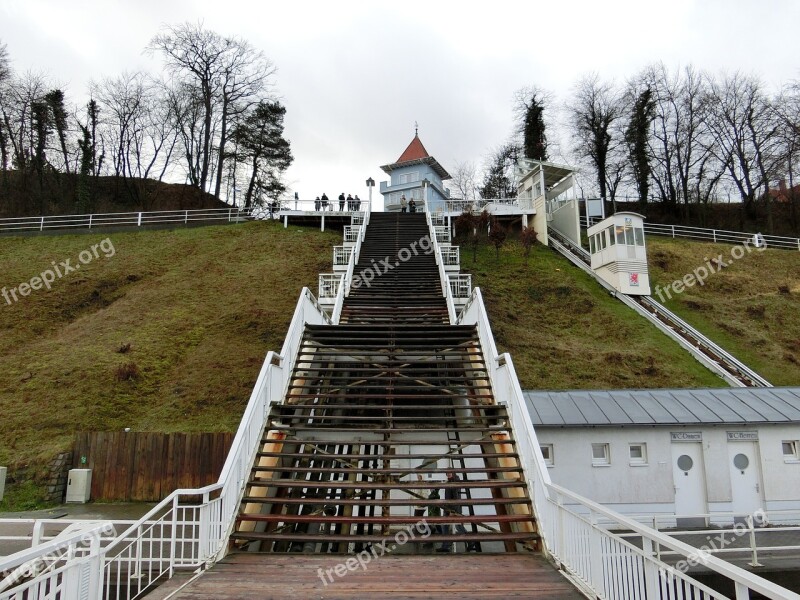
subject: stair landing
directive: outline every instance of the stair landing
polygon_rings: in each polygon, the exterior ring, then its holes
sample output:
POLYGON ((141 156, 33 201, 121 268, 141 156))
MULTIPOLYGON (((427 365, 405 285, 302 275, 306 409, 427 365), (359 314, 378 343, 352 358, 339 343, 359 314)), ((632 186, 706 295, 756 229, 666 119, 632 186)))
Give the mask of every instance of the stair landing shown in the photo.
POLYGON ((147 596, 148 600, 168 597, 175 600, 288 599, 350 600, 354 599, 397 600, 457 599, 462 600, 521 599, 555 600, 586 599, 583 595, 542 557, 534 554, 458 555, 422 555, 384 556, 370 561, 363 570, 353 556, 331 555, 273 555, 239 553, 230 555, 202 575, 190 581, 175 577, 147 596), (346 574, 338 578, 332 569, 327 578, 324 572, 344 563, 349 557, 356 566, 351 570, 340 567, 346 574))

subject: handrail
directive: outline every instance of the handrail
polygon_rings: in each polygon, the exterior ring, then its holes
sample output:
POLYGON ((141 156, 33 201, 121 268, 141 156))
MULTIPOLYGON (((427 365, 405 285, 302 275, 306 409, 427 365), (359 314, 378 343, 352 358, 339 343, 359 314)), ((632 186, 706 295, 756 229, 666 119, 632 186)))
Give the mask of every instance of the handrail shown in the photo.
MULTIPOLYGON (((658 591, 678 586, 685 589, 706 593, 709 598, 725 598, 677 569, 657 559, 659 547, 666 547, 683 557, 700 562, 699 550, 555 484, 551 481, 511 358, 508 353, 498 354, 480 289, 476 288, 459 317, 459 323, 476 325, 492 388, 498 403, 506 405, 517 445, 519 459, 533 502, 546 552, 554 558, 579 586, 589 588, 594 596, 605 598, 658 597, 658 591), (611 521, 618 528, 636 532, 640 536, 641 545, 632 544, 598 523, 598 516, 611 521), (632 597, 625 581, 641 591, 632 597), (565 506, 565 498, 572 506, 565 506)), ((751 590, 774 600, 800 600, 800 596, 718 558, 702 555, 706 567, 732 581, 736 587, 736 600, 746 600, 751 590)))
MULTIPOLYGON (((753 240, 754 235, 759 235, 767 247, 783 249, 800 250, 800 238, 743 232, 739 231, 723 230, 671 224, 644 223, 644 230, 646 234, 670 237, 674 238, 678 237, 709 241, 716 243, 748 243, 753 240)), ((581 216, 581 226, 586 227, 600 222, 601 218, 581 216)))
POLYGON ((455 304, 449 282, 449 277, 445 269, 444 261, 441 252, 436 235, 436 231, 429 211, 425 209, 426 220, 428 227, 428 235, 431 243, 434 249, 434 254, 439 274, 443 296, 445 297, 448 310, 449 322, 455 325, 457 316, 455 309, 455 304))
POLYGON ((29 217, 0 218, 0 233, 30 232, 63 229, 88 229, 119 226, 134 227, 156 224, 187 224, 191 222, 214 221, 239 222, 251 217, 251 211, 236 207, 158 211, 148 211, 70 215, 56 215, 29 217))
POLYGON ((362 244, 366 235, 366 231, 369 221, 370 212, 368 211, 364 214, 364 218, 360 226, 359 235, 355 244, 352 248, 348 262, 348 267, 342 282, 339 286, 332 314, 332 323, 338 325, 343 307, 345 297, 349 296, 351 284, 353 280, 354 270, 359 258, 362 244))
MULTIPOLYGON (((196 568, 216 561, 227 552, 227 544, 256 453, 260 446, 271 405, 285 398, 306 323, 327 324, 332 323, 311 292, 304 287, 297 303, 280 355, 270 351, 265 359, 218 481, 214 484, 194 489, 177 489, 105 547, 93 546, 86 557, 67 556, 65 565, 0 595, 0 600, 20 597, 13 594, 33 586, 57 586, 56 577, 79 577, 87 567, 97 584, 82 592, 68 597, 86 600, 108 597, 111 589, 120 584, 122 576, 131 587, 129 598, 141 597, 158 578, 173 574, 175 568, 186 567, 196 568)), ((47 543, 30 550, 28 554, 44 557, 53 544, 47 543)), ((0 558, 0 572, 7 570, 10 563, 7 558, 0 558)))

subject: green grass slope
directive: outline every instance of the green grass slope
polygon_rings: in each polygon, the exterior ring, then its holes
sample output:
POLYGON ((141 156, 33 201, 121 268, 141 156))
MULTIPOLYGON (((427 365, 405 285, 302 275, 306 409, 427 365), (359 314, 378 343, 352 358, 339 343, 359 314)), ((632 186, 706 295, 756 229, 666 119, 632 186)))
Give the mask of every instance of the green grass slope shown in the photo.
POLYGON ((688 387, 724 387, 724 382, 701 365, 675 343, 610 295, 586 274, 549 249, 538 244, 533 247, 527 266, 519 244, 510 239, 501 250, 499 261, 492 246, 480 248, 474 264, 470 249, 462 248, 461 271, 473 273, 473 285, 481 287, 498 350, 510 352, 523 389, 590 389, 688 387))
POLYGON ((36 466, 71 444, 74 431, 88 430, 199 431, 235 430, 267 351, 280 349, 302 286, 316 289, 317 273, 330 270, 332 246, 341 240, 340 234, 297 228, 284 229, 276 224, 259 222, 240 225, 129 233, 0 239, 0 287, 12 288, 69 257, 74 266, 81 252, 109 236, 116 253, 108 259, 102 251, 93 260, 54 282, 51 290, 34 291, 10 305, 0 296, 0 464, 15 467, 36 466), (120 381, 116 370, 129 363, 139 376, 120 381), (128 343, 131 349, 121 354, 118 349, 128 343))
POLYGON ((658 298, 655 286, 663 288, 706 265, 707 261, 722 259, 729 266, 721 268, 712 263, 715 273, 709 275, 703 285, 696 284, 677 294, 673 288, 662 293, 666 306, 759 373, 774 385, 800 385, 800 252, 784 250, 734 250, 732 245, 694 242, 649 236, 647 240, 650 272, 654 297, 658 298), (741 258, 733 260, 732 251, 741 258))

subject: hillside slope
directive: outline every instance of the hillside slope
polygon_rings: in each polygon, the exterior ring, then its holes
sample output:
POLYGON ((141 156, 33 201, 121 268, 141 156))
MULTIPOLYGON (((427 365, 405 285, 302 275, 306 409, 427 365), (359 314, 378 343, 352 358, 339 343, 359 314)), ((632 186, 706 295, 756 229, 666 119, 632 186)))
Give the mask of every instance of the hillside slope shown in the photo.
MULTIPOLYGON (((75 431, 86 430, 205 431, 235 430, 267 351, 280 349, 302 286, 316 290, 317 273, 330 270, 332 245, 342 240, 339 234, 259 222, 242 225, 111 234, 113 257, 99 249, 98 257, 52 283, 52 290, 33 291, 10 305, 0 296, 0 464, 14 466, 39 463, 70 444, 75 431), (139 376, 121 380, 117 370, 125 364, 139 376), (131 349, 121 354, 120 347, 129 344, 131 349)), ((0 287, 12 288, 68 258, 74 267, 82 252, 101 242, 104 234, 0 239, 0 287)))
POLYGON ((589 276, 549 249, 538 244, 533 246, 527 267, 520 246, 510 239, 496 260, 494 247, 480 248, 475 264, 468 248, 462 248, 461 270, 473 273, 473 286, 481 286, 498 350, 510 352, 523 389, 588 389, 686 387, 726 387, 722 380, 703 367, 675 343, 606 292, 589 276))
POLYGON ((731 245, 694 242, 649 236, 647 240, 650 271, 654 297, 658 298, 657 285, 662 289, 661 295, 669 308, 758 372, 774 385, 800 385, 800 252, 783 250, 735 250, 731 245), (715 272, 709 274, 703 285, 696 284, 678 293, 669 284, 703 267, 711 260, 719 261, 719 256, 727 266, 723 268, 712 262, 715 272), (731 252, 742 257, 733 260, 731 252))

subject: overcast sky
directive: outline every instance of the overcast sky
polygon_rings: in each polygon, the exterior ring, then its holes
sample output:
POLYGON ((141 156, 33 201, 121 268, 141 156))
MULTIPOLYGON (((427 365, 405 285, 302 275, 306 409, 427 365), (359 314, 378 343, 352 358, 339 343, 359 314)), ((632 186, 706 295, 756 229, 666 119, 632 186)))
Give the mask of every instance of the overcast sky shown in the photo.
POLYGON ((161 63, 142 51, 163 25, 197 20, 221 34, 241 35, 265 53, 276 65, 275 88, 287 108, 286 131, 296 160, 286 175, 291 188, 307 199, 320 194, 356 193, 366 199, 365 179, 387 180, 379 165, 395 161, 413 137, 415 120, 426 149, 448 170, 464 160, 480 164, 489 152, 508 138, 513 128, 512 104, 515 90, 533 84, 552 91, 559 102, 566 100, 571 87, 581 75, 593 71, 621 82, 652 61, 663 61, 671 70, 689 64, 714 72, 739 69, 758 74, 771 88, 800 77, 797 26, 800 21, 800 3, 795 0, 631 0, 534 2, 488 1, 317 1, 159 0, 0 0, 0 41, 6 42, 15 70, 39 69, 65 88, 70 100, 83 102, 89 80, 137 69, 155 70, 161 63))

